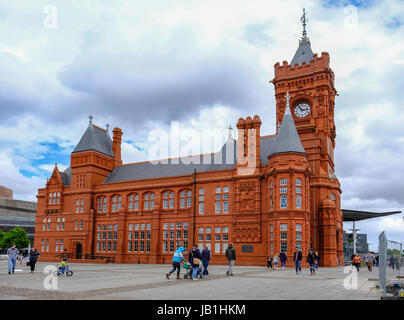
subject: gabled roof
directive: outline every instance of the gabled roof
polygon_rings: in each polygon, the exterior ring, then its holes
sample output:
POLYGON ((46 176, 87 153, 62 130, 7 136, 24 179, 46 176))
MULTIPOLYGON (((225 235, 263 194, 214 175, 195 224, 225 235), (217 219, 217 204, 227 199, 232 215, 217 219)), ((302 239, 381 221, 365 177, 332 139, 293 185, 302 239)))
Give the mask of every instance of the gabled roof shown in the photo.
POLYGON ((108 131, 98 127, 94 125, 90 122, 88 127, 78 144, 72 153, 91 150, 97 151, 104 154, 109 156, 114 157, 112 149, 112 141, 108 133, 108 131))
POLYGON ((281 126, 279 128, 278 133, 275 139, 272 149, 270 150, 271 154, 267 155, 269 156, 273 154, 285 153, 289 152, 302 153, 306 154, 305 150, 302 145, 298 134, 296 128, 293 118, 290 111, 289 104, 288 100, 281 126))
POLYGON ((309 39, 307 37, 303 37, 299 42, 299 46, 290 64, 293 68, 297 62, 300 66, 304 60, 307 64, 309 64, 311 59, 313 59, 313 52, 311 48, 309 39))

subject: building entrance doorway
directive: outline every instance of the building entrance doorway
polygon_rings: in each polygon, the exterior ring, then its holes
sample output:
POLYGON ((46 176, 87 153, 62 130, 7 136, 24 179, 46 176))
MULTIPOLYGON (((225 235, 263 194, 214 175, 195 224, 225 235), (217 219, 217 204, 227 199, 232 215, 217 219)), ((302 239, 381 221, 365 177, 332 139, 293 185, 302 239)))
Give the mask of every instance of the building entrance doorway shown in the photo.
POLYGON ((81 259, 82 257, 82 247, 81 243, 78 243, 76 247, 76 259, 81 259))

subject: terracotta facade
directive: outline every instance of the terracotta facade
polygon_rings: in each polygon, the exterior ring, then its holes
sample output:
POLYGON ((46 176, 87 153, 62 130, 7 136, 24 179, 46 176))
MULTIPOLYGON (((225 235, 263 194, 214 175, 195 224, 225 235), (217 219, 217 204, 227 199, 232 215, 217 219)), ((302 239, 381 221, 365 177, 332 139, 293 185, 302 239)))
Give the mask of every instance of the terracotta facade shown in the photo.
POLYGON ((46 186, 38 191, 38 211, 36 219, 35 247, 41 252, 41 260, 56 261, 59 253, 65 250, 80 260, 86 255, 111 256, 116 263, 169 263, 177 246, 181 245, 189 249, 193 243, 207 244, 211 247, 213 264, 226 264, 224 252, 230 242, 237 248, 237 265, 266 265, 268 256, 278 254, 282 250, 287 252, 288 266, 292 266, 292 254, 298 246, 305 256, 310 247, 319 252, 322 266, 343 265, 341 194, 340 184, 334 173, 334 154, 336 131, 334 120, 334 100, 337 93, 334 87, 334 74, 329 65, 329 55, 323 51, 320 58, 316 53, 309 62, 292 66, 285 62, 275 64, 275 76, 272 82, 275 87, 277 126, 277 136, 260 136, 261 119, 257 116, 241 119, 237 122, 238 136, 237 144, 230 138, 227 147, 236 146, 237 163, 227 168, 203 170, 196 166, 194 172, 143 178, 138 174, 132 179, 111 180, 115 172, 136 169, 144 164, 122 164, 121 153, 122 129, 114 128, 112 141, 107 131, 90 123, 88 128, 103 136, 112 152, 106 152, 95 146, 77 148, 72 152, 70 168, 61 173, 56 166, 46 186), (296 129, 305 153, 292 151, 265 154, 266 146, 280 145, 280 132, 286 109, 290 111, 296 129), (306 103, 310 108, 306 116, 297 113, 306 103), (290 95, 290 109, 286 107, 286 95, 290 95))

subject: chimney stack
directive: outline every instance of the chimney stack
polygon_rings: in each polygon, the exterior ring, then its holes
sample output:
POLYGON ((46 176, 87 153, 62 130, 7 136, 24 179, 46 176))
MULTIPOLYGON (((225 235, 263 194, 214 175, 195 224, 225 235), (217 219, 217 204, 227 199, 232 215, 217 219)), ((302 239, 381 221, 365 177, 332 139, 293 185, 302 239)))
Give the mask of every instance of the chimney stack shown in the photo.
POLYGON ((113 137, 112 150, 114 155, 115 161, 115 165, 120 165, 122 164, 121 153, 121 145, 122 135, 123 133, 121 129, 117 127, 116 126, 113 130, 113 137))

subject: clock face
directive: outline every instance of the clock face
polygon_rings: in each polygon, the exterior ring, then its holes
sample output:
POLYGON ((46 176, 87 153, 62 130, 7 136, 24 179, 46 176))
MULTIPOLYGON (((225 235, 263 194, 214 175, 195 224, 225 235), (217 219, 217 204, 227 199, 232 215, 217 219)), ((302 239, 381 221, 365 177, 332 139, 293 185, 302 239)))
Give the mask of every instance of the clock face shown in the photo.
POLYGON ((308 104, 304 103, 301 103, 297 105, 294 110, 294 113, 296 117, 301 118, 308 116, 310 113, 310 106, 308 104))

